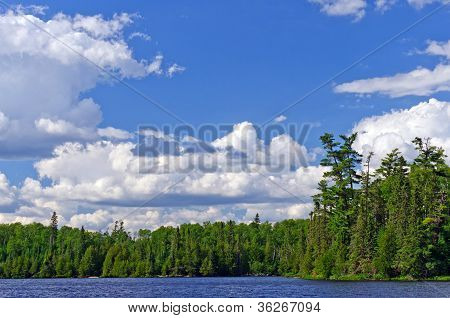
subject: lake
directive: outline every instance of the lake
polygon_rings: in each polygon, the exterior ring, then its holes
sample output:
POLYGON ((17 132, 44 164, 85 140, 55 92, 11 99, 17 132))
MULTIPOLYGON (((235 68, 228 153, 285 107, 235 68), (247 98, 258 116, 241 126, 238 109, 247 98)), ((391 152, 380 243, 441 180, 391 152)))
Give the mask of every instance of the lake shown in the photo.
POLYGON ((164 297, 247 297, 293 297, 297 298, 320 297, 450 297, 450 282, 382 282, 378 281, 360 282, 336 281, 315 281, 278 277, 220 277, 202 278, 110 278, 88 279, 22 279, 0 280, 0 297, 125 297, 153 298, 164 297))

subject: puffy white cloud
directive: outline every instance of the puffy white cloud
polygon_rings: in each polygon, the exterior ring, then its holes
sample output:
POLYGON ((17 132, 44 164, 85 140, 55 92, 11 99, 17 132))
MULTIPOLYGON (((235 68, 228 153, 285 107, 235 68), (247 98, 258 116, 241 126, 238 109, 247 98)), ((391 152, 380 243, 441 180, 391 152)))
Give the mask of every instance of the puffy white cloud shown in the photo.
POLYGON ((112 127, 107 127, 105 128, 99 128, 97 131, 99 136, 103 137, 107 139, 123 140, 130 139, 134 136, 133 135, 127 131, 120 129, 119 129, 112 127))
POLYGON ((311 2, 320 5, 321 11, 328 15, 333 16, 353 16, 357 20, 361 19, 365 14, 365 9, 367 5, 366 0, 308 0, 311 2))
POLYGON ((450 64, 439 64, 434 69, 420 68, 407 73, 399 73, 393 76, 379 77, 354 81, 337 85, 333 90, 338 93, 352 93, 365 94, 378 93, 394 97, 399 97, 409 95, 425 96, 442 91, 450 91, 450 64))
MULTIPOLYGON (((32 15, 23 16, 10 11, 0 16, 1 33, 0 42, 0 54, 5 56, 24 55, 49 59, 67 66, 74 65, 80 66, 87 63, 81 56, 66 48, 53 37, 49 36, 45 31, 53 35, 85 57, 102 67, 115 71, 123 77, 134 77, 145 76, 149 71, 148 67, 149 63, 145 60, 139 61, 133 58, 132 51, 124 41, 122 35, 123 28, 132 22, 132 18, 129 14, 114 15, 112 19, 108 20, 103 19, 100 15, 92 16, 77 15, 73 17, 59 13, 51 19, 46 21, 32 15)), ((95 76, 101 75, 96 69, 95 76)))
POLYGON ((42 218, 36 217, 26 217, 14 214, 4 214, 0 213, 0 223, 15 223, 28 224, 32 223, 37 222, 45 224, 48 224, 49 222, 42 218))
POLYGON ((236 150, 241 151, 248 153, 253 153, 262 147, 262 141, 258 139, 257 133, 255 127, 248 121, 233 125, 233 131, 229 134, 217 140, 213 141, 212 145, 216 147, 216 148, 225 149, 230 147, 236 150))
MULTIPOLYGON (((100 15, 89 16, 85 16, 77 14, 72 20, 73 25, 73 29, 78 30, 82 30, 91 35, 95 38, 103 39, 107 39, 115 36, 122 31, 125 25, 132 23, 132 17, 125 13, 120 14, 115 14, 111 20, 106 20, 100 15)), ((68 16, 61 16, 66 20, 68 16)))
POLYGON ((15 196, 16 188, 10 186, 8 180, 4 174, 0 172, 0 207, 3 206, 7 206, 13 204, 15 200, 15 196))
POLYGON ((107 229, 110 224, 114 222, 113 218, 111 213, 105 210, 97 210, 91 213, 82 213, 73 215, 68 223, 69 226, 81 228, 83 226, 89 229, 101 230, 102 229, 107 229))
POLYGON ((26 183, 23 190, 31 197, 35 196, 68 200, 78 200, 98 204, 138 206, 144 201, 158 194, 168 186, 182 180, 167 193, 153 202, 153 206, 181 206, 187 204, 218 204, 232 202, 245 202, 290 199, 290 195, 281 189, 275 189, 273 182, 284 184, 293 193, 306 198, 314 191, 315 185, 322 172, 322 168, 302 167, 301 158, 311 158, 305 147, 298 144, 291 137, 284 135, 275 137, 268 146, 263 145, 262 141, 257 139, 255 130, 250 123, 237 124, 230 134, 213 142, 209 147, 214 147, 214 152, 182 152, 178 154, 162 154, 150 157, 138 157, 134 150, 136 145, 130 142, 126 143, 98 142, 84 146, 78 143, 68 143, 55 149, 54 157, 38 161, 35 166, 39 176, 51 179, 54 183, 48 187, 35 187, 34 183, 26 183), (241 154, 230 161, 230 156, 237 151, 241 154), (271 175, 272 183, 259 173, 271 175), (154 168, 143 173, 143 165, 154 168), (191 162, 191 170, 181 170, 191 162), (246 131, 252 136, 250 143, 246 131), (211 163, 205 169, 204 163, 211 163))
POLYGON ((97 125, 102 121, 102 113, 99 106, 90 98, 80 99, 81 95, 108 79, 107 75, 86 59, 122 78, 139 78, 152 74, 160 75, 165 72, 162 67, 163 57, 160 53, 150 60, 138 60, 133 57, 132 50, 124 40, 123 29, 133 22, 133 16, 126 14, 115 15, 110 19, 106 19, 99 15, 90 16, 57 14, 48 21, 31 14, 22 14, 31 10, 23 10, 19 12, 9 11, 0 15, 0 129, 2 133, 0 140, 0 158, 29 157, 33 158, 49 155, 56 145, 70 141, 90 142, 103 137, 124 137, 124 134, 110 129, 97 131, 97 125), (61 41, 74 50, 73 51, 58 41, 61 41))
POLYGON ((425 53, 432 55, 443 56, 450 60, 450 40, 446 41, 448 42, 429 41, 427 49, 426 47, 425 53))
POLYGON ((94 132, 81 128, 75 126, 71 123, 65 120, 60 119, 54 120, 47 118, 41 118, 35 121, 35 125, 38 131, 45 133, 49 135, 66 136, 70 138, 78 137, 81 139, 95 139, 96 136, 94 132))
POLYGON ((416 137, 426 138, 431 137, 432 144, 442 147, 448 155, 450 151, 450 103, 431 99, 427 102, 423 102, 408 109, 395 110, 384 115, 368 117, 356 124, 352 131, 360 133, 359 134, 354 147, 366 156, 371 151, 375 152, 374 164, 378 165, 382 157, 395 148, 399 148, 408 160, 414 159, 417 154, 411 141, 416 137))
POLYGON ((309 162, 315 160, 315 153, 309 153, 305 146, 299 144, 289 135, 284 134, 275 137, 271 140, 270 145, 270 157, 272 165, 292 167, 307 166, 309 162))

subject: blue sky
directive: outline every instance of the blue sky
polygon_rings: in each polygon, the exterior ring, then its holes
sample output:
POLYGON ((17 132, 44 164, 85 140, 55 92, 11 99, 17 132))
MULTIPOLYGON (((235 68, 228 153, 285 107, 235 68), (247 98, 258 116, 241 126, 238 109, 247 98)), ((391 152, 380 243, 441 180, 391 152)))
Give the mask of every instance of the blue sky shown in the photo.
MULTIPOLYGON (((370 10, 360 22, 352 22, 352 17, 331 17, 321 13, 318 7, 306 1, 241 1, 214 3, 210 1, 113 1, 107 0, 88 4, 63 1, 49 2, 30 1, 29 4, 49 5, 46 16, 50 17, 57 13, 93 15, 100 13, 107 18, 118 12, 137 13, 142 17, 124 31, 129 34, 136 32, 148 33, 153 39, 148 42, 137 39, 129 41, 137 57, 148 57, 160 52, 169 60, 185 66, 188 70, 173 78, 150 77, 130 82, 135 86, 190 123, 196 125, 204 123, 234 123, 246 120, 257 123, 264 122, 280 110, 346 67, 365 54, 433 9, 435 4, 419 10, 401 2, 385 13, 370 10)), ((337 83, 363 78, 389 75, 410 70, 420 65, 425 67, 434 65, 438 58, 418 55, 407 56, 410 51, 425 49, 428 39, 443 41, 448 39, 450 23, 448 11, 444 9, 336 80, 337 83)), ((349 130, 354 122, 368 115, 381 113, 395 107, 411 105, 424 98, 407 97, 396 99, 374 97, 358 102, 358 97, 334 94, 329 85, 286 114, 290 121, 302 121, 321 122, 325 129, 342 132, 349 130), (342 112, 341 105, 352 107, 342 112)), ((140 123, 176 123, 172 119, 126 88, 117 85, 99 87, 85 95, 93 96, 103 107, 104 123, 132 131, 140 123)), ((448 97, 448 93, 435 95, 448 97)))
MULTIPOLYGON (((164 74, 125 78, 126 82, 153 99, 195 127, 205 124, 235 124, 247 121, 257 125, 265 122, 289 105, 434 9, 442 5, 442 1, 409 1, 398 1, 384 11, 376 8, 376 2, 354 1, 363 6, 351 11, 340 11, 339 1, 228 1, 219 3, 210 1, 104 1, 91 2, 43 1, 21 1, 24 8, 28 5, 48 6, 44 15, 35 15, 44 22, 61 12, 68 16, 90 16, 101 14, 105 20, 113 19, 114 14, 125 12, 140 15, 133 18, 133 23, 124 27, 120 34, 136 60, 149 60, 159 54, 164 56, 162 68, 166 70, 175 63, 186 69, 170 77, 164 74), (151 39, 129 36, 137 32, 148 35, 151 39), (327 9, 327 3, 335 4, 334 11, 327 9)), ((399 73, 408 73, 420 67, 431 71, 438 65, 449 65, 445 53, 426 53, 432 40, 442 47, 450 38, 450 10, 447 6, 398 38, 285 113, 285 123, 315 123, 314 127, 304 145, 310 150, 320 145, 318 137, 325 132, 348 133, 362 120, 371 116, 380 116, 394 109, 406 109, 432 98, 442 101, 450 101, 449 79, 445 78, 427 93, 416 87, 400 94, 384 89, 369 88, 370 93, 361 93, 361 87, 353 87, 339 94, 335 88, 340 84, 379 77, 391 77, 399 73)), ((157 125, 178 124, 175 120, 129 89, 118 83, 98 82, 94 87, 80 91, 80 98, 91 98, 101 108, 102 120, 96 125, 100 128, 111 127, 134 133, 141 124, 157 125)), ((33 159, 23 157, 17 161, 5 156, 0 162, 0 171, 8 178, 10 187, 22 187, 26 177, 39 178, 33 164, 50 157, 51 153, 39 151, 33 159)), ((53 183, 43 180, 43 186, 53 183)))

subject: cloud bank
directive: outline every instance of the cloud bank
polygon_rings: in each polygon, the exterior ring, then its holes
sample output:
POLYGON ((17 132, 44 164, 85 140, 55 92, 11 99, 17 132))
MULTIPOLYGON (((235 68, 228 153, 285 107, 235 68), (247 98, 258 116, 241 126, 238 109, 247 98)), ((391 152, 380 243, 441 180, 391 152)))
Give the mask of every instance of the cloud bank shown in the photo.
POLYGON ((316 156, 286 134, 275 137, 266 145, 257 137, 256 130, 250 122, 244 122, 234 126, 232 132, 209 143, 191 138, 178 139, 160 132, 146 136, 168 142, 178 143, 176 152, 163 152, 156 155, 141 157, 136 149, 137 144, 130 142, 99 141, 85 144, 69 142, 55 148, 52 157, 40 160, 34 165, 40 179, 27 178, 19 189, 10 188, 5 176, 0 177, 0 190, 6 199, 3 204, 11 205, 13 199, 20 203, 14 213, 0 213, 0 221, 14 221, 19 219, 23 222, 39 221, 44 223, 53 209, 62 216, 62 224, 84 225, 88 228, 99 229, 135 210, 139 212, 131 218, 126 218, 131 226, 141 227, 147 225, 152 227, 177 222, 202 222, 206 220, 224 220, 230 217, 246 220, 255 209, 266 215, 268 221, 289 217, 305 217, 310 207, 310 196, 316 192, 316 187, 325 169, 319 166, 305 167, 303 160, 313 161, 316 156), (194 164, 190 171, 183 170, 191 163, 201 163, 201 165, 194 164), (142 167, 153 167, 154 169, 143 171, 142 167), (203 147, 191 147, 196 143, 203 147), (202 151, 206 143, 208 151, 202 151), (283 169, 272 170, 275 166, 283 169))

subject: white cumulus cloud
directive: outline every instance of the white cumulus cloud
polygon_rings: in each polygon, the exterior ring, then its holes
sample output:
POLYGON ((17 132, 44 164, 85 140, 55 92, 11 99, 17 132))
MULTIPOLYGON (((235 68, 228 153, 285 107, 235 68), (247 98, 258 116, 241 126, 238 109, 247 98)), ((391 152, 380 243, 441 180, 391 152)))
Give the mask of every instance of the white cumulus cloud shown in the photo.
POLYGON ((258 138, 252 123, 245 122, 235 125, 233 131, 209 144, 192 138, 178 140, 173 136, 155 133, 148 136, 168 142, 180 142, 179 153, 162 153, 148 157, 140 157, 135 150, 137 145, 132 142, 122 142, 100 141, 86 144, 76 143, 66 143, 56 148, 52 157, 38 161, 35 166, 39 179, 27 178, 17 191, 20 197, 20 205, 14 213, 4 213, 3 220, 14 220, 19 217, 28 221, 36 220, 45 221, 53 209, 60 214, 62 224, 77 226, 83 225, 87 228, 100 229, 136 209, 135 216, 125 219, 130 229, 145 226, 153 227, 166 224, 177 224, 183 222, 202 222, 208 220, 244 219, 245 211, 254 205, 266 205, 267 220, 281 219, 285 216, 303 216, 305 211, 287 207, 305 202, 309 202, 325 169, 319 166, 304 167, 305 161, 312 160, 312 156, 305 147, 286 135, 276 136, 267 146, 258 138), (181 170, 189 163, 202 163, 187 171, 181 170), (278 211, 270 219, 268 215, 273 203, 278 211), (208 152, 187 145, 208 146, 208 152), (141 171, 143 166, 157 167, 153 170, 141 171), (51 181, 43 183, 41 179, 51 181))
POLYGON ((446 41, 448 42, 429 41, 427 49, 426 47, 425 53, 432 55, 442 56, 445 57, 450 60, 450 40, 446 41))
POLYGON ((119 129, 112 127, 107 127, 105 128, 99 128, 97 131, 99 136, 103 137, 107 139, 124 140, 133 138, 133 134, 125 130, 119 129))
POLYGON ((88 61, 85 58, 121 78, 141 78, 151 74, 164 74, 163 65, 163 56, 159 54, 147 60, 139 60, 133 57, 133 52, 124 39, 123 30, 133 22, 133 16, 125 13, 115 15, 108 20, 100 15, 84 16, 79 14, 71 16, 60 13, 47 20, 37 16, 36 9, 30 10, 10 11, 0 14, 0 132, 0 158, 36 158, 49 155, 55 146, 64 142, 92 142, 108 135, 119 138, 118 132, 110 129, 97 131, 97 127, 102 120, 102 113, 99 105, 89 98, 79 98, 100 83, 108 80, 108 76, 88 61))
POLYGON ((69 226, 80 228, 83 226, 89 229, 107 229, 109 224, 110 224, 114 221, 110 212, 101 209, 95 211, 91 213, 82 213, 73 215, 70 219, 68 223, 69 226))
POLYGON ((2 206, 6 206, 11 204, 14 203, 15 197, 16 188, 10 186, 7 178, 4 174, 0 172, 0 207, 2 206))
POLYGON ((355 144, 355 148, 366 156, 372 150, 375 154, 374 163, 378 165, 382 157, 395 148, 399 148, 408 160, 414 159, 417 154, 411 141, 416 137, 426 138, 430 137, 432 144, 443 148, 447 154, 450 153, 450 103, 433 99, 428 100, 408 109, 395 110, 389 113, 383 115, 368 117, 357 123, 353 129, 353 132, 358 132, 358 137, 355 144))

